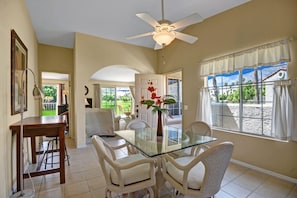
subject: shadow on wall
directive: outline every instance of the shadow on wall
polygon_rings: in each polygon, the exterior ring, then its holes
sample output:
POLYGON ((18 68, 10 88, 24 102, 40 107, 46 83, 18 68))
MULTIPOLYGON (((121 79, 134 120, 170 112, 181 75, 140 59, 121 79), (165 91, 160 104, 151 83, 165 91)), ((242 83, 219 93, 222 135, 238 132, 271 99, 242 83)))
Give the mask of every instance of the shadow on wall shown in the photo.
MULTIPOLYGON (((271 125, 272 106, 268 104, 263 106, 260 104, 245 104, 242 110, 243 112, 242 131, 253 134, 261 135, 272 136, 271 125)), ((239 117, 239 104, 233 103, 224 103, 226 104, 218 103, 212 104, 213 122, 213 126, 215 126, 233 130, 235 131, 239 131, 240 122, 239 117)))
POLYGON ((231 129, 238 131, 239 129, 239 120, 236 121, 234 118, 238 118, 239 114, 239 107, 236 109, 238 109, 237 113, 236 111, 231 111, 228 105, 227 104, 215 103, 211 105, 212 109, 212 114, 213 126, 214 126, 231 129))

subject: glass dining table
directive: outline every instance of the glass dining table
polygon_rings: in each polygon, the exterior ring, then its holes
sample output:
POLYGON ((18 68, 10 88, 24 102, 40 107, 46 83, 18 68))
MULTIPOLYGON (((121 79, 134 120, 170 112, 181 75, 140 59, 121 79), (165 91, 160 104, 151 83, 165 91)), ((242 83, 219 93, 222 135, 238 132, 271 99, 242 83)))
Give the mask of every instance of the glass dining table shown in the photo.
POLYGON ((125 130, 115 131, 116 134, 127 141, 130 145, 134 146, 138 150, 145 155, 149 157, 155 157, 160 155, 185 149, 191 147, 199 145, 204 144, 217 140, 215 137, 203 136, 197 134, 190 131, 185 130, 183 131, 182 129, 169 126, 163 126, 163 136, 157 136, 156 129, 152 128, 147 128, 132 130, 125 130))
POLYGON ((177 151, 207 143, 217 140, 217 138, 208 136, 202 136, 190 131, 185 130, 183 131, 182 129, 169 126, 163 126, 163 136, 157 136, 156 128, 147 128, 132 130, 125 130, 115 131, 116 134, 125 140, 143 154, 148 157, 155 157, 157 161, 157 166, 159 167, 156 173, 156 182, 157 180, 155 195, 156 197, 160 197, 161 191, 160 189, 163 187, 165 182, 162 175, 161 170, 161 156, 168 153, 177 151))

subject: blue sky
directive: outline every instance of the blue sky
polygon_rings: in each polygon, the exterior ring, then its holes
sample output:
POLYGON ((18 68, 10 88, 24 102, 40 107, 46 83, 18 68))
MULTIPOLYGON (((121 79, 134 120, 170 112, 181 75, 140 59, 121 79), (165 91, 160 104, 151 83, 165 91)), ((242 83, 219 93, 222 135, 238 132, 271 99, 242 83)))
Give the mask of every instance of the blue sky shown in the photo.
MULTIPOLYGON (((236 84, 239 80, 239 72, 237 71, 231 73, 218 75, 216 76, 217 84, 218 86, 222 86, 226 81, 230 86, 232 83, 236 84)), ((268 76, 276 71, 282 67, 287 65, 287 63, 281 63, 276 66, 261 66, 257 69, 262 71, 262 79, 264 79, 268 76)), ((247 68, 243 70, 243 78, 245 78, 245 82, 248 82, 249 80, 253 81, 254 77, 254 69, 252 68, 247 68)), ((208 79, 208 85, 211 86, 212 86, 212 84, 213 76, 209 76, 208 79)), ((260 78, 259 76, 259 80, 261 80, 260 78)))

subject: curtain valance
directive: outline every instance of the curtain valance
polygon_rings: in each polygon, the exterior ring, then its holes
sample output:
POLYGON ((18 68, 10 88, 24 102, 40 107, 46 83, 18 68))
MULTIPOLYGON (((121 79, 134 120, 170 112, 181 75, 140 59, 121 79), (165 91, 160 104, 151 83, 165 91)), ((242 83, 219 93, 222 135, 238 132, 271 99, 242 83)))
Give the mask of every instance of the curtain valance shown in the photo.
POLYGON ((257 47, 227 55, 212 59, 201 63, 201 68, 200 75, 205 76, 218 74, 227 73, 242 69, 248 67, 256 67, 262 65, 269 65, 276 64, 283 61, 288 62, 290 61, 290 52, 288 43, 288 39, 279 41, 267 44, 257 47))

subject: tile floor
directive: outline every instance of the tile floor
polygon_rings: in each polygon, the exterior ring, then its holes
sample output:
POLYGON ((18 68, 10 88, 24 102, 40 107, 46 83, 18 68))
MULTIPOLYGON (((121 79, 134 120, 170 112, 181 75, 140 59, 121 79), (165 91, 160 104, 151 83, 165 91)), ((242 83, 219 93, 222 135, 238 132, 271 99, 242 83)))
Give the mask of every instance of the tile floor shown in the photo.
MULTIPOLYGON (((74 148, 74 142, 67 138, 66 142, 68 151, 70 155, 70 166, 66 166, 66 183, 61 185, 59 182, 59 174, 53 174, 44 176, 34 177, 31 179, 25 179, 25 189, 32 189, 32 182, 34 185, 36 198, 100 198, 104 197, 104 189, 105 183, 101 169, 100 169, 95 150, 91 144, 87 145, 87 147, 78 149, 74 148)), ((221 189, 215 196, 215 198, 243 198, 247 197, 252 198, 297 198, 297 184, 291 183, 253 170, 231 163, 230 163, 222 183, 221 189)), ((164 197, 170 197, 170 191, 164 191, 164 197)), ((120 155, 125 155, 124 151, 123 153, 117 153, 120 155)), ((138 193, 134 197, 141 197, 138 193)))

